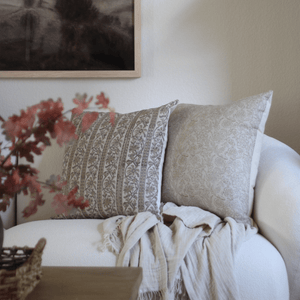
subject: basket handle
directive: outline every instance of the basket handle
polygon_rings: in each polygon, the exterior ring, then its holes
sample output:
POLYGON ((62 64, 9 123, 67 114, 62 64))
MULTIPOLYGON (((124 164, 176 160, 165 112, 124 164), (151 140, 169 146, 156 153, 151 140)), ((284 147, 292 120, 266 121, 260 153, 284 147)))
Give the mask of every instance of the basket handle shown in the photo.
POLYGON ((35 247, 34 251, 40 253, 44 250, 46 244, 46 240, 45 238, 41 238, 37 243, 35 247))

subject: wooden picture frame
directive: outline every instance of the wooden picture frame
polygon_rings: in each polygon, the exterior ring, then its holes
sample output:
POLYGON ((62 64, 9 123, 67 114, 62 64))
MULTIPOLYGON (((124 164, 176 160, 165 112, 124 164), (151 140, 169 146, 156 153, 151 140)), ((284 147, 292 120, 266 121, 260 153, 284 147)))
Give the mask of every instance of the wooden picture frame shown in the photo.
POLYGON ((13 7, 11 0, 0 0, 0 78, 121 78, 128 77, 135 78, 141 76, 141 0, 127 0, 122 3, 123 7, 111 11, 107 8, 114 1, 100 0, 70 0, 74 3, 78 3, 77 10, 79 14, 71 13, 64 7, 67 2, 70 8, 70 1, 60 0, 23 0, 23 6, 13 7), (87 6, 90 14, 88 18, 84 18, 79 15, 86 7, 82 8, 83 3, 87 6), (57 22, 50 21, 53 15, 57 18, 57 22), (97 9, 102 5, 108 12, 97 9), (46 21, 48 13, 49 23, 44 22, 46 15, 46 21), (11 42, 14 37, 15 41, 11 42))

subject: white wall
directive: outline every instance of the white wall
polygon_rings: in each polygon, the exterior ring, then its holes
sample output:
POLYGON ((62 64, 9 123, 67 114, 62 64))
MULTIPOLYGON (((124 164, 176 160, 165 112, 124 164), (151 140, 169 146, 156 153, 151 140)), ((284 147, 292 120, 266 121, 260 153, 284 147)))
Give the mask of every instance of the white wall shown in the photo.
POLYGON ((20 109, 44 99, 61 97, 67 109, 72 107, 72 99, 77 92, 95 95, 103 91, 110 97, 111 103, 119 112, 127 112, 160 105, 176 99, 186 103, 207 104, 224 104, 241 98, 273 89, 274 93, 272 108, 266 129, 266 133, 286 143, 300 153, 300 141, 298 137, 300 102, 300 33, 300 0, 163 0, 142 0, 142 77, 137 79, 48 79, 0 79, 0 107, 1 115, 6 118, 20 109))

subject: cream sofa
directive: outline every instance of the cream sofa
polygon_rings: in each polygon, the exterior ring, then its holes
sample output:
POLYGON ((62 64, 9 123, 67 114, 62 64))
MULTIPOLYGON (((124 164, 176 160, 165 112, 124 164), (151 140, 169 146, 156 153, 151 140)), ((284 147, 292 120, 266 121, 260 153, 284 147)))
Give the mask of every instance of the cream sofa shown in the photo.
MULTIPOLYGON (((262 143, 260 151, 260 157, 254 192, 253 212, 251 216, 258 226, 259 232, 247 241, 243 243, 235 259, 235 272, 241 299, 279 299, 300 299, 300 272, 299 268, 300 262, 300 180, 300 156, 293 150, 281 142, 266 135, 262 135, 262 143)), ((79 219, 41 220, 24 223, 6 230, 4 236, 4 246, 21 245, 34 246, 40 237, 46 237, 47 245, 44 251, 42 265, 47 266, 112 266, 116 264, 117 256, 113 252, 100 250, 103 246, 105 233, 102 225, 105 220, 96 218, 97 219, 79 219)))

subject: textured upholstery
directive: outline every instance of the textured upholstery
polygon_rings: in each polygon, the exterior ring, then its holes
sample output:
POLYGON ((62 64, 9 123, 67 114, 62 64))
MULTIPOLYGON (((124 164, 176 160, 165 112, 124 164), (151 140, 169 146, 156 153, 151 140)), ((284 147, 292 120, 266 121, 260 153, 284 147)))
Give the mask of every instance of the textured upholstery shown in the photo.
POLYGON ((277 248, 283 257, 287 268, 290 288, 290 299, 295 300, 300 298, 300 203, 300 155, 286 145, 268 136, 264 136, 263 146, 261 156, 255 191, 254 213, 253 218, 258 225, 262 234, 277 248))
MULTIPOLYGON (((299 299, 299 283, 300 239, 300 206, 299 202, 300 192, 299 182, 300 174, 300 156, 289 147, 274 139, 264 135, 262 151, 256 185, 253 217, 260 229, 262 235, 258 234, 243 244, 236 259, 236 276, 242 300, 262 299, 288 300, 290 291, 290 300, 299 299)), ((4 246, 23 245, 34 246, 40 237, 46 237, 47 243, 43 257, 43 266, 115 266, 116 256, 108 251, 100 252, 104 239, 104 233, 102 225, 103 220, 94 220, 50 220, 31 222, 17 226, 5 231, 4 240, 4 246)))
MULTIPOLYGON (((104 233, 102 223, 105 220, 88 219, 84 220, 48 220, 31 222, 14 227, 5 232, 5 246, 20 245, 34 246, 40 237, 45 237, 47 241, 43 256, 42 265, 45 266, 115 266, 117 258, 111 251, 100 251, 103 245, 104 237, 104 233)), ((240 299, 247 300, 264 300, 268 299, 277 300, 288 300, 288 287, 287 276, 285 266, 282 258, 278 252, 265 238, 257 234, 242 245, 236 260, 236 277, 241 297, 240 299)))

